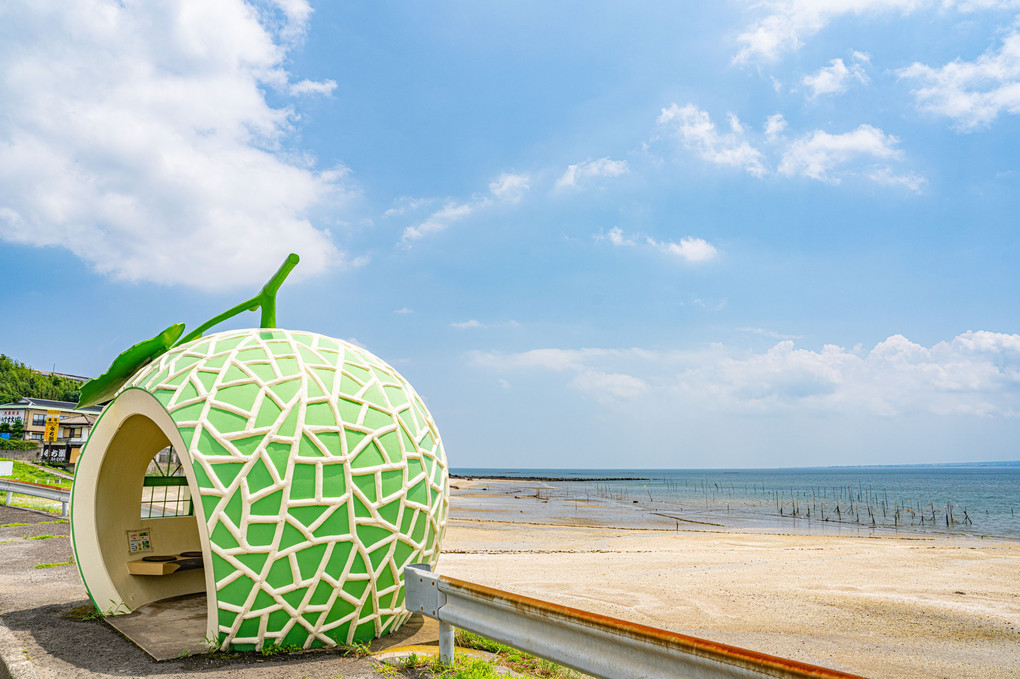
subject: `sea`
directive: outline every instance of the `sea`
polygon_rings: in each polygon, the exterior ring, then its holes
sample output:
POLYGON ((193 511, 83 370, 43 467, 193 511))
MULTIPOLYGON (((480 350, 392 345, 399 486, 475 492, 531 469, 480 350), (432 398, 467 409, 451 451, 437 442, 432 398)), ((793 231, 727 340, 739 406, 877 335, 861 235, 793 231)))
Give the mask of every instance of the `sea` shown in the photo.
POLYGON ((676 520, 677 528, 693 526, 764 524, 797 532, 889 532, 968 535, 1020 540, 1020 461, 970 465, 937 465, 755 469, 515 469, 451 468, 453 477, 528 479, 551 499, 578 502, 595 500, 620 507, 640 506, 666 522, 676 520))

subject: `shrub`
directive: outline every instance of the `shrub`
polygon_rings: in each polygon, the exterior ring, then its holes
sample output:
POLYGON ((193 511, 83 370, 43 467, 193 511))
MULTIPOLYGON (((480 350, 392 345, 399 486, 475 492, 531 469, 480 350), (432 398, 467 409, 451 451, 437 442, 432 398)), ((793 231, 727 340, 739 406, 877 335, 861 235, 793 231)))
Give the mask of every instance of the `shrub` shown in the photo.
POLYGON ((26 441, 0 438, 0 450, 32 450, 38 447, 36 441, 26 441))

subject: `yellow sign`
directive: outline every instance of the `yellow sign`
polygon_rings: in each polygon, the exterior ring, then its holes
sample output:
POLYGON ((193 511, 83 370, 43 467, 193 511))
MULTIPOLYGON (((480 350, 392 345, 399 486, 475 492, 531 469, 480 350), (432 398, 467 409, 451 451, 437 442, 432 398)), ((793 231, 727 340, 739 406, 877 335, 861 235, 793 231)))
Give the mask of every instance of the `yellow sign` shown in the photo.
POLYGON ((60 414, 60 410, 48 410, 45 422, 44 442, 55 442, 58 437, 60 414))

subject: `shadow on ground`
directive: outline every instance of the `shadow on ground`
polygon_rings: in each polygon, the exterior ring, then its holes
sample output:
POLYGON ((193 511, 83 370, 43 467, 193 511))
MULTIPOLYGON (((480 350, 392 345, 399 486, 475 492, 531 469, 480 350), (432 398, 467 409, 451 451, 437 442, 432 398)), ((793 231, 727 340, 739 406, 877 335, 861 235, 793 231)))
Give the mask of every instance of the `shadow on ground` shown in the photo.
MULTIPOLYGON (((224 675, 252 676, 252 672, 266 670, 271 677, 285 672, 291 667, 302 676, 329 675, 358 676, 371 666, 368 660, 345 657, 344 651, 337 649, 320 649, 303 653, 266 657, 254 652, 245 653, 197 655, 206 652, 204 648, 194 649, 194 654, 158 663, 101 619, 83 621, 66 618, 67 611, 78 606, 91 605, 87 599, 63 604, 48 605, 2 614, 0 621, 16 634, 27 633, 49 658, 42 664, 39 658, 32 658, 37 666, 45 665, 47 672, 54 669, 59 676, 94 674, 143 677, 170 676, 186 673, 218 673, 224 675)), ((370 649, 375 652, 414 643, 419 644, 437 643, 438 629, 433 632, 420 616, 414 616, 397 632, 375 640, 370 649)))

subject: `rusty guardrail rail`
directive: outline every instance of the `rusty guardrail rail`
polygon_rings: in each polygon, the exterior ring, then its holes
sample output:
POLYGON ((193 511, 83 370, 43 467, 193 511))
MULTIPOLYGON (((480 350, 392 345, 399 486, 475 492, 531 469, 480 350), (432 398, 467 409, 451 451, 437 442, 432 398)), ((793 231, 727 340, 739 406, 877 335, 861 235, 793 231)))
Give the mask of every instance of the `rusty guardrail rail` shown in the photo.
POLYGON ((453 661, 455 627, 459 627, 588 674, 606 679, 708 679, 769 677, 807 679, 863 679, 858 676, 650 627, 555 604, 432 573, 427 564, 412 564, 405 568, 405 608, 440 621, 440 659, 445 662, 453 661))
POLYGON ((8 479, 0 479, 0 493, 6 493, 5 503, 9 505, 13 494, 19 494, 59 501, 62 508, 61 515, 67 517, 71 491, 55 486, 15 481, 8 479))

